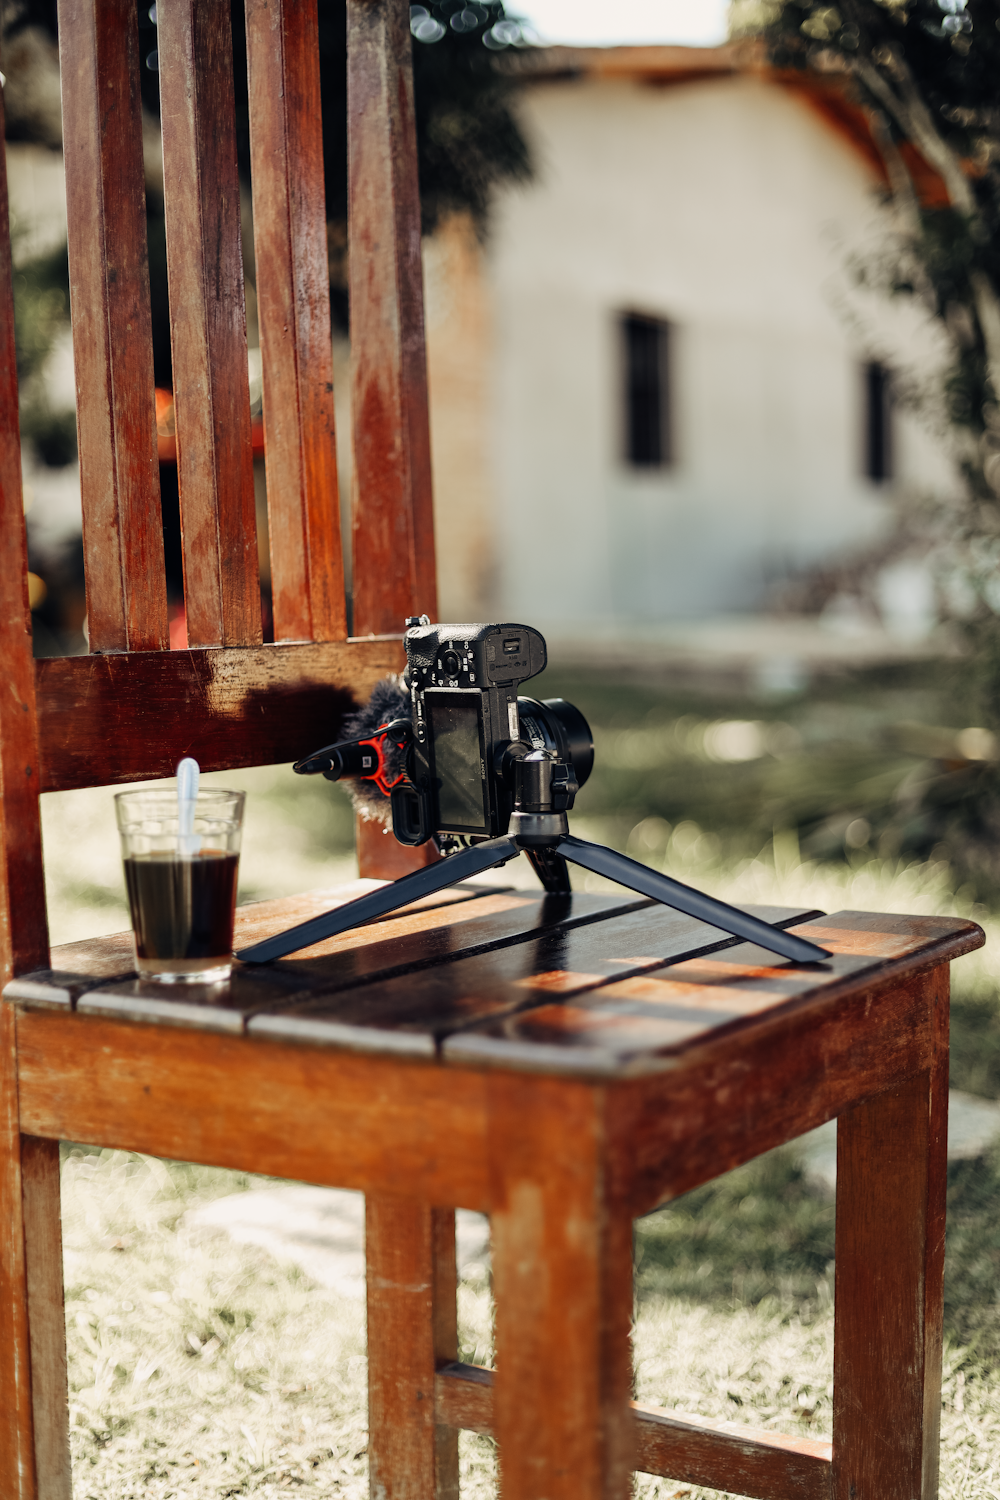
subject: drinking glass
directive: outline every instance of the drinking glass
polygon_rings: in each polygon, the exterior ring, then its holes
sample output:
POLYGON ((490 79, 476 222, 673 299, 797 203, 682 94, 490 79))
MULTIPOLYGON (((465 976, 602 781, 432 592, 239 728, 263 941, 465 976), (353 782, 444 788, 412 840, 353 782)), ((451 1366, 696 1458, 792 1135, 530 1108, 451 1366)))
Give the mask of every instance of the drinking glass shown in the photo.
POLYGON ((116 794, 115 802, 133 930, 138 975, 165 983, 222 981, 231 973, 237 877, 245 793, 215 787, 198 791, 192 828, 181 830, 178 799, 173 789, 128 791, 116 794))

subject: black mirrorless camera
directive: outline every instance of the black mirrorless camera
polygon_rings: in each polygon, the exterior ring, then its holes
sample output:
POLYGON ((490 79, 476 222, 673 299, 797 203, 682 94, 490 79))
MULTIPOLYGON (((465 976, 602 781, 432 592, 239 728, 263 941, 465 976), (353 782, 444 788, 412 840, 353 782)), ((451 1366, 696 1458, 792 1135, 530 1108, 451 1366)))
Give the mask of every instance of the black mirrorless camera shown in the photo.
POLYGON ((565 812, 592 769, 594 752, 590 728, 579 710, 561 698, 541 700, 519 696, 519 685, 543 672, 547 662, 546 643, 538 631, 522 624, 433 625, 426 617, 408 619, 404 640, 408 664, 395 702, 387 689, 373 699, 375 720, 388 712, 394 715, 380 724, 364 722, 356 738, 329 746, 295 765, 298 773, 323 773, 328 779, 357 778, 369 784, 368 797, 389 797, 394 835, 402 844, 419 845, 434 837, 439 842, 492 839, 507 832, 514 809, 519 763, 539 754, 550 764, 552 811, 565 812))
POLYGON ((563 699, 538 700, 519 696, 519 685, 541 673, 547 663, 545 642, 537 630, 520 624, 433 625, 426 616, 408 619, 404 638, 408 664, 403 678, 379 682, 368 705, 346 722, 348 737, 296 763, 295 771, 351 781, 355 802, 368 817, 384 818, 391 808, 393 833, 403 844, 420 845, 433 837, 445 858, 239 953, 243 962, 267 963, 526 854, 546 890, 553 898, 571 897, 568 862, 607 878, 728 933, 751 941, 796 962, 814 962, 830 956, 814 943, 721 902, 610 849, 579 839, 569 832, 567 813, 593 765, 593 742, 584 715, 563 699))

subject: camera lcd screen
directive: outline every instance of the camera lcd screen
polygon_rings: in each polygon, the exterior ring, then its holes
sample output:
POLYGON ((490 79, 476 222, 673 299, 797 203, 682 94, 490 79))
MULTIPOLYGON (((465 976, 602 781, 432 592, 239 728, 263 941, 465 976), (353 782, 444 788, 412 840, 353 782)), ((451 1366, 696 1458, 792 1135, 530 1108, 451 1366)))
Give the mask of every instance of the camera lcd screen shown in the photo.
POLYGON ((437 805, 435 824, 442 831, 480 833, 489 831, 482 763, 482 698, 478 692, 453 692, 429 690, 424 697, 432 757, 432 775, 437 805))

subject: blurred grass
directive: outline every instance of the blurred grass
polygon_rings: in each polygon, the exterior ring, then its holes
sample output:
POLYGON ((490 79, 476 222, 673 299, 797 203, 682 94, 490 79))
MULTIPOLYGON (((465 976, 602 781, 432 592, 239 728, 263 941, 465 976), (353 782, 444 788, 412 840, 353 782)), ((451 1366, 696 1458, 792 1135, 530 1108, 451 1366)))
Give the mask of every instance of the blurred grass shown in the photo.
MULTIPOLYGON (((254 1188, 257 1178, 76 1147, 66 1153, 64 1190, 75 1500, 303 1494, 366 1495, 364 1308, 315 1286, 300 1271, 223 1239, 194 1238, 184 1227, 184 1211, 207 1197, 254 1188)), ((537 696, 565 695, 586 713, 595 731, 597 765, 577 804, 573 827, 730 900, 971 916, 985 926, 990 943, 954 968, 952 1079, 966 1091, 1000 1097, 1000 1010, 993 962, 1000 912, 957 881, 945 857, 917 860, 882 842, 863 810, 901 785, 927 755, 915 725, 968 728, 946 670, 907 668, 829 680, 800 698, 776 702, 549 672, 531 688, 537 696)), ((805 1176, 794 1148, 781 1148, 638 1222, 635 1347, 638 1399, 777 1429, 829 1433, 832 1358, 833 1207, 828 1193, 805 1176)), ((950 1169, 941 1494, 952 1500, 996 1500, 1000 1451, 1000 1158, 1000 1148, 950 1169)), ((240 899, 337 884, 353 875, 350 811, 343 792, 277 767, 212 776, 249 792, 240 899)), ((43 798, 54 941, 126 926, 111 788, 43 798)), ((462 1357, 489 1363, 492 1309, 486 1281, 460 1287, 462 1357)), ((475 1500, 495 1494, 495 1453, 488 1439, 462 1434, 463 1495, 475 1500)), ((641 1500, 710 1493, 638 1475, 641 1500)))

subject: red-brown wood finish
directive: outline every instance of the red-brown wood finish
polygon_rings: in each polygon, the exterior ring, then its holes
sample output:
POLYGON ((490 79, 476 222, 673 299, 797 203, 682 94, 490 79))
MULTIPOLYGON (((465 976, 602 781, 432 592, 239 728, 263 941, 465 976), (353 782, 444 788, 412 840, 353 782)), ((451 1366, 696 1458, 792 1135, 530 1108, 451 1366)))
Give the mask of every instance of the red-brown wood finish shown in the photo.
POLYGON ((358 817, 355 821, 355 842, 359 876, 368 878, 395 879, 436 861, 440 857, 436 845, 430 840, 416 848, 399 844, 386 824, 358 817))
MULTIPOLYGON (((831 1445, 829 1441, 788 1436, 723 1420, 716 1420, 631 1402, 636 1444, 635 1467, 639 1471, 759 1497, 763 1500, 829 1500, 831 1485, 831 1445)), ((495 1371, 455 1362, 439 1369, 435 1382, 435 1402, 439 1421, 460 1428, 493 1435, 495 1371)))
POLYGON ((366 1201, 366 1229, 370 1493, 391 1500, 458 1500, 457 1432, 436 1422, 433 1376, 437 1363, 453 1360, 457 1352, 456 1285, 453 1211, 436 1209, 416 1199, 369 1196, 366 1201))
MULTIPOLYGON (((48 942, 38 797, 40 782, 31 620, 27 586, 27 549, 22 492, 11 257, 5 157, 0 151, 0 542, 4 564, 0 572, 0 640, 3 652, 4 691, 0 698, 0 971, 3 980, 47 962, 48 942)), ((4 108, 0 90, 0 140, 3 136, 4 108)))
MULTIPOLYGON (((433 1339, 435 1370, 458 1359, 458 1334, 456 1224, 454 1209, 437 1207, 432 1209, 433 1339)), ((439 1421, 435 1401, 435 1500, 460 1500, 458 1432, 452 1425, 439 1421)))
POLYGON ((599 1092, 581 1084, 497 1073, 488 1082, 490 1192, 497 1363, 494 1427, 499 1446, 501 1488, 506 1500, 622 1500, 630 1494, 635 1452, 635 1429, 629 1404, 633 1381, 630 1334, 633 1307, 631 1218, 614 1204, 603 1163, 603 1101, 599 1092))
POLYGON ((19 1132, 15 1014, 11 1006, 0 1003, 0 1392, 0 1494, 12 1500, 37 1500, 28 1303, 22 1187, 21 1137, 19 1132))
POLYGON ((353 527, 353 631, 358 635, 398 630, 407 614, 437 614, 418 187, 410 38, 407 7, 396 0, 348 0, 348 84, 350 181, 349 236, 350 313, 353 368, 352 411, 355 482, 353 527))
POLYGON ((842 1113, 838 1122, 838 1186, 836 1227, 833 1500, 931 1500, 937 1495, 947 1163, 948 1072, 947 1067, 948 971, 941 967, 926 988, 926 1002, 938 1043, 930 1068, 842 1113))
POLYGON ((253 476, 238 172, 237 168, 229 0, 168 0, 158 14, 158 46, 174 396, 188 641, 193 646, 248 646, 262 639, 253 476))
POLYGON ((21 1136, 23 1215, 26 1256, 36 1477, 39 1500, 72 1500, 62 1246, 62 1230, 60 1214, 60 1154, 58 1141, 21 1136))
POLYGON ((257 296, 263 368, 264 422, 274 640, 337 640, 347 636, 337 477, 316 0, 249 0, 246 8, 257 296))
POLYGON ((58 790, 173 775, 178 759, 192 754, 206 770, 293 761, 336 738, 344 715, 368 697, 377 679, 402 665, 402 649, 397 639, 234 649, 41 659, 35 664, 42 756, 41 791, 58 790))
POLYGON ((168 645, 167 608, 157 452, 139 76, 140 61, 136 9, 131 0, 59 0, 60 69, 68 218, 68 240, 89 636, 91 651, 160 650, 168 645))

